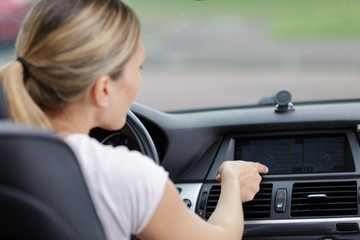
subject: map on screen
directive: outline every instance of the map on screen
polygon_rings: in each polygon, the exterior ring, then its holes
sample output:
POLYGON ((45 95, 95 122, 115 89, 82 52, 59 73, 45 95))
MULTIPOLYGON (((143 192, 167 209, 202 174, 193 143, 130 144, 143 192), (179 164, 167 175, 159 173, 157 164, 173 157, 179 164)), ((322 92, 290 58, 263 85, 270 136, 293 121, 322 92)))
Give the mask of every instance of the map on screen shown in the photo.
POLYGON ((244 160, 260 162, 268 166, 270 174, 301 173, 339 172, 344 170, 344 154, 345 144, 344 137, 322 137, 320 138, 297 138, 275 139, 246 139, 248 140, 239 139, 236 144, 235 159, 242 159, 244 160))

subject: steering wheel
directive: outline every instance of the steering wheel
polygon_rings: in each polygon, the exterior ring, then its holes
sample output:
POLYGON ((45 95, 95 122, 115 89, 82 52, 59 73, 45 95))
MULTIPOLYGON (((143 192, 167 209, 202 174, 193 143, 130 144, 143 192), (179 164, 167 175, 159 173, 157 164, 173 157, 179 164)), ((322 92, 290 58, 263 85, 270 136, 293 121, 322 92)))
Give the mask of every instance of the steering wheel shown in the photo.
POLYGON ((158 154, 156 148, 152 139, 150 135, 143 124, 130 109, 128 112, 125 126, 121 129, 117 131, 111 131, 105 130, 101 128, 95 128, 90 131, 90 136, 95 138, 104 144, 109 145, 117 146, 121 145, 125 145, 131 150, 137 150, 141 152, 149 157, 154 160, 155 163, 160 164, 158 154))
POLYGON ((129 110, 127 116, 126 124, 131 130, 135 136, 139 146, 142 153, 148 156, 153 159, 155 163, 160 164, 159 157, 154 143, 150 135, 145 127, 142 123, 137 117, 131 110, 129 110))

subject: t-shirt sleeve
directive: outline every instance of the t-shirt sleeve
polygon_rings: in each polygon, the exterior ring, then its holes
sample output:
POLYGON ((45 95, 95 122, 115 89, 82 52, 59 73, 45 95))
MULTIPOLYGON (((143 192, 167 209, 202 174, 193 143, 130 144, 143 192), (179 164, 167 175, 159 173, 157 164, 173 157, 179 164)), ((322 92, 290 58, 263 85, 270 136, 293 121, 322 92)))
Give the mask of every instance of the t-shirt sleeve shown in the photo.
POLYGON ((130 151, 125 147, 117 147, 105 146, 95 141, 85 143, 79 139, 68 138, 67 141, 73 149, 79 160, 81 166, 96 208, 99 216, 110 239, 115 239, 118 235, 127 236, 140 233, 148 223, 160 202, 163 195, 166 183, 168 179, 168 174, 162 167, 155 164, 153 160, 136 151, 130 151))
MULTIPOLYGON (((128 220, 132 219, 131 224, 132 234, 138 234, 143 230, 151 218, 162 198, 168 175, 163 168, 158 166, 150 159, 134 151, 129 151, 126 160, 129 164, 128 166, 122 165, 121 167, 122 181, 125 186, 127 196, 125 196, 119 191, 116 197, 119 197, 123 199, 126 206, 124 209, 128 220)), ((115 185, 113 189, 118 189, 115 185)))

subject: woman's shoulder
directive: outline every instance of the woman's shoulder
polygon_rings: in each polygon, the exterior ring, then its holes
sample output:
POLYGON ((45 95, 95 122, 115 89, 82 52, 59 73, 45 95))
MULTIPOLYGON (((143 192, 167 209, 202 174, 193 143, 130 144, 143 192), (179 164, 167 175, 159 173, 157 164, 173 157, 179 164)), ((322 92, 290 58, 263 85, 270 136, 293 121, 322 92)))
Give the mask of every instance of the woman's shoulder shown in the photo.
POLYGON ((82 165, 86 165, 88 167, 92 166, 95 170, 99 168, 108 168, 107 171, 119 171, 124 172, 135 168, 139 174, 143 169, 147 172, 151 172, 160 167, 155 164, 153 160, 148 157, 137 151, 130 151, 126 146, 120 146, 114 147, 110 145, 105 145, 87 135, 83 134, 72 134, 67 136, 64 140, 71 148, 75 154, 82 165))
POLYGON ((116 155, 123 154, 129 154, 130 152, 127 147, 124 146, 114 147, 110 145, 105 145, 101 143, 97 140, 85 134, 79 134, 75 133, 75 134, 68 135, 64 140, 73 150, 76 154, 83 154, 95 156, 101 155, 101 157, 104 157, 104 154, 107 155, 111 154, 116 152, 116 155))

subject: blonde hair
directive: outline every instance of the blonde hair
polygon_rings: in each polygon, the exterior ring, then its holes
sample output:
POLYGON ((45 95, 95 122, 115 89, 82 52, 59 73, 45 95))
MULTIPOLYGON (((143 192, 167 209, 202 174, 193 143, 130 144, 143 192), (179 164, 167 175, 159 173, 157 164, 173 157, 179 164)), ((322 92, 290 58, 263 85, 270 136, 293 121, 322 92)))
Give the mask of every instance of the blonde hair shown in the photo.
POLYGON ((30 125, 37 125, 47 129, 52 127, 44 112, 54 112, 60 110, 81 97, 85 96, 100 76, 107 74, 113 79, 119 79, 123 67, 136 50, 137 43, 140 32, 140 26, 138 18, 130 8, 119 0, 41 0, 34 6, 27 15, 19 32, 16 44, 16 56, 25 60, 28 67, 24 68, 20 61, 14 61, 1 68, 0 76, 9 107, 10 119, 30 125))

